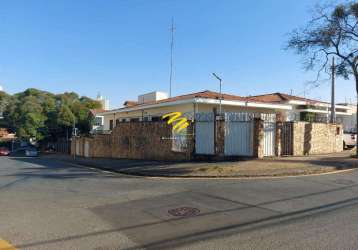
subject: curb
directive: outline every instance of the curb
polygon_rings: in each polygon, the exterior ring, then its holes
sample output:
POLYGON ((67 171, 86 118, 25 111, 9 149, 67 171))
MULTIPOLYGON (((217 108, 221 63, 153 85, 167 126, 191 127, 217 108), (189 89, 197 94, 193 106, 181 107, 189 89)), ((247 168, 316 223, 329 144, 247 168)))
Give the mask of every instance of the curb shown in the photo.
POLYGON ((358 170, 358 168, 353 168, 333 171, 321 173, 306 174, 298 175, 293 175, 271 176, 236 176, 238 177, 232 176, 179 176, 157 175, 152 175, 154 176, 138 173, 130 173, 117 170, 114 170, 110 168, 94 166, 89 164, 74 163, 69 161, 63 160, 58 161, 64 162, 77 167, 83 167, 88 168, 105 171, 111 173, 119 174, 127 176, 134 178, 135 177, 139 178, 154 179, 178 179, 185 180, 183 179, 212 180, 255 180, 274 179, 295 178, 317 176, 330 175, 351 172, 358 170))

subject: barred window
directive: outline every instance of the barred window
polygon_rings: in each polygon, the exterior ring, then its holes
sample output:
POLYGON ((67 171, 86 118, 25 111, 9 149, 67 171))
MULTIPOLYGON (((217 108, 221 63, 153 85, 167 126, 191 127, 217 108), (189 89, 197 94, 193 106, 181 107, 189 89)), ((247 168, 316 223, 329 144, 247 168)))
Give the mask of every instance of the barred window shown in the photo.
POLYGON ((188 147, 187 132, 187 128, 184 129, 179 132, 179 133, 173 130, 172 131, 172 151, 179 152, 184 152, 186 151, 188 147))

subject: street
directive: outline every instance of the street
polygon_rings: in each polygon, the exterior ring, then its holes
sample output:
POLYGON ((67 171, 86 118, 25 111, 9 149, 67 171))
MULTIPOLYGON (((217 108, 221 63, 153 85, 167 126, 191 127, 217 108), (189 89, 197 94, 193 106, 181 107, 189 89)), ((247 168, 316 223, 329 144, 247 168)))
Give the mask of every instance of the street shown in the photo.
POLYGON ((306 177, 255 179, 176 179, 132 177, 74 165, 44 158, 13 158, 1 157, 0 162, 0 238, 18 249, 217 249, 358 249, 358 171, 354 170, 341 173, 306 177))

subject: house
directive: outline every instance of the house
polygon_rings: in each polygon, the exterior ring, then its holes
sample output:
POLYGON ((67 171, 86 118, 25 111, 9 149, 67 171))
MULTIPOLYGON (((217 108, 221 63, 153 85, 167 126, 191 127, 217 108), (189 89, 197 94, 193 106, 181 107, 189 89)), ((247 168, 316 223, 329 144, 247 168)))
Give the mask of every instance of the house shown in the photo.
MULTIPOLYGON (((288 105, 292 108, 286 112, 282 112, 283 120, 288 121, 299 121, 322 122, 327 122, 330 120, 331 108, 331 104, 327 102, 320 101, 297 96, 290 95, 282 93, 273 93, 269 94, 265 94, 256 96, 251 96, 247 98, 252 101, 256 101, 267 102, 275 104, 283 104, 288 105)), ((348 119, 352 118, 352 109, 350 106, 337 104, 335 107, 336 109, 336 119, 338 123, 344 123, 348 119)))
MULTIPOLYGON (((107 157, 133 159, 171 160, 191 160, 203 157, 212 157, 216 158, 229 157, 265 157, 294 155, 323 154, 343 151, 343 140, 342 125, 326 123, 331 109, 329 103, 280 93, 244 97, 235 95, 223 94, 211 91, 203 91, 194 93, 172 97, 162 92, 153 92, 138 96, 137 101, 126 101, 122 108, 100 112, 94 114, 102 119, 98 125, 105 133, 97 133, 91 136, 75 138, 72 142, 71 153, 86 157, 107 157), (180 112, 188 121, 188 126, 180 133, 176 132, 173 126, 163 121, 162 116, 173 112, 180 112)), ((350 108, 341 104, 336 106, 337 116, 343 117, 351 115, 350 108)))
POLYGON ((97 114, 104 117, 104 130, 112 130, 119 122, 140 121, 155 121, 160 120, 163 115, 172 112, 180 112, 186 117, 193 121, 195 114, 206 113, 213 113, 218 114, 220 111, 220 104, 221 102, 222 113, 229 112, 267 113, 268 114, 290 111, 293 108, 289 104, 267 101, 255 100, 245 97, 227 94, 220 94, 219 92, 207 91, 198 92, 169 98, 167 94, 162 92, 153 92, 138 96, 138 101, 127 101, 124 103, 124 107, 99 113, 97 114))
POLYGON ((103 131, 104 119, 105 118, 101 115, 98 114, 107 111, 104 109, 90 109, 90 115, 93 119, 90 130, 90 133, 96 133, 100 131, 103 131))
MULTIPOLYGON (((138 96, 138 101, 126 101, 123 108, 116 109, 98 113, 98 117, 103 117, 103 130, 112 130, 119 122, 140 121, 152 121, 159 120, 164 114, 176 111, 181 113, 189 119, 194 119, 195 114, 212 112, 216 114, 220 113, 220 103, 221 101, 222 113, 239 112, 274 114, 279 115, 282 121, 300 121, 323 122, 329 121, 330 111, 330 103, 310 99, 281 93, 276 93, 244 97, 227 94, 221 94, 217 92, 209 91, 200 92, 168 98, 167 94, 162 92, 154 92, 138 96)), ((336 105, 336 116, 339 123, 349 120, 352 116, 351 106, 343 105, 336 105)))
POLYGON ((350 109, 349 112, 350 115, 342 118, 343 129, 350 132, 352 131, 356 131, 357 125, 357 105, 354 105, 350 103, 342 103, 338 105, 340 106, 344 106, 349 108, 350 109))

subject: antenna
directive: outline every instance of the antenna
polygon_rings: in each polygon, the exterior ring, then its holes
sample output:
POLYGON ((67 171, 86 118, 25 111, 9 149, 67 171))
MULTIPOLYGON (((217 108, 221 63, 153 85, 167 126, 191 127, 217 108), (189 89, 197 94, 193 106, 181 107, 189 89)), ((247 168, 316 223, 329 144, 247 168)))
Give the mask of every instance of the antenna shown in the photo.
POLYGON ((170 80, 169 97, 173 96, 172 95, 172 88, 173 72, 173 57, 174 41, 174 33, 175 29, 174 22, 174 18, 172 18, 171 31, 171 49, 170 66, 170 80))

